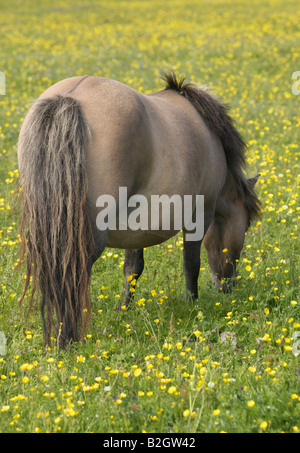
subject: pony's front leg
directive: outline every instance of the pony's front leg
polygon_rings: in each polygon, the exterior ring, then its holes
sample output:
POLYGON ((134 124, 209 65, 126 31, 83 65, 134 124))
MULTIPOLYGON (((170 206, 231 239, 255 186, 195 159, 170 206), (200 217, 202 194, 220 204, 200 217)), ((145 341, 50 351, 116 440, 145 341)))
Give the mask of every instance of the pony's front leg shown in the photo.
POLYGON ((185 280, 186 290, 186 300, 189 301, 189 300, 193 301, 198 298, 198 279, 200 267, 200 252, 202 240, 198 241, 187 241, 184 232, 183 237, 184 241, 183 256, 183 264, 185 280))
POLYGON ((125 282, 125 299, 122 305, 128 307, 133 297, 134 292, 137 280, 143 272, 144 266, 143 249, 126 249, 125 252, 124 270, 125 282))

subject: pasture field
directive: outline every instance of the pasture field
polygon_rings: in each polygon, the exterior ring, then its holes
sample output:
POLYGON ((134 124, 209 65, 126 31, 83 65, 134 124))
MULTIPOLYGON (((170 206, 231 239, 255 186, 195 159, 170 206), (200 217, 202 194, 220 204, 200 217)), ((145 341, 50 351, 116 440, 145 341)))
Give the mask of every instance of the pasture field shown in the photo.
POLYGON ((300 431, 300 407, 299 216, 300 95, 292 94, 293 73, 300 70, 300 10, 297 0, 204 0, 126 1, 42 0, 1 0, 0 33, 0 69, 6 76, 6 94, 0 97, 0 432, 210 433, 229 432, 296 433, 300 431), (206 255, 202 249, 199 304, 187 305, 184 300, 184 280, 182 268, 182 238, 180 234, 168 242, 145 251, 145 270, 137 285, 132 310, 114 311, 122 296, 124 250, 107 249, 94 267, 91 286, 93 307, 91 321, 83 341, 63 351, 56 349, 55 341, 45 352, 39 308, 26 320, 21 317, 18 306, 25 270, 15 273, 19 247, 18 224, 19 215, 14 196, 18 177, 16 146, 20 126, 32 101, 53 83, 70 76, 91 74, 114 78, 146 93, 164 88, 159 73, 170 68, 191 81, 207 84, 231 107, 231 113, 248 145, 248 176, 260 173, 257 190, 263 205, 262 218, 254 221, 247 234, 239 265, 239 282, 232 294, 223 294, 212 287, 206 255))

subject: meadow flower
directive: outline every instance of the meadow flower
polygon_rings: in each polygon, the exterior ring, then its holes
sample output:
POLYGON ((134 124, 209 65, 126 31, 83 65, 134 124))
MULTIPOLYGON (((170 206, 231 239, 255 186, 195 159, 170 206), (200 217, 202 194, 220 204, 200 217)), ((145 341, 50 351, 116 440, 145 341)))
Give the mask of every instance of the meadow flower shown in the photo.
POLYGON ((77 415, 78 415, 79 412, 74 410, 74 409, 69 407, 69 408, 64 409, 64 415, 66 415, 68 417, 73 417, 77 415))
POLYGON ((85 358, 85 357, 80 355, 79 357, 78 355, 76 359, 77 363, 84 363, 86 359, 85 358))
POLYGON ((197 330, 192 333, 197 337, 201 336, 201 334, 203 333, 198 330, 197 330))
POLYGON ((33 364, 25 363, 20 366, 20 370, 28 370, 28 371, 32 370, 33 366, 33 364))
POLYGON ((218 362, 212 362, 212 367, 214 368, 220 366, 220 363, 218 362))
POLYGON ((265 421, 264 421, 260 423, 260 427, 264 430, 266 430, 267 426, 268 428, 268 423, 265 421))
POLYGON ((9 410, 10 408, 10 406, 6 405, 7 406, 2 406, 2 409, 1 407, 0 412, 5 412, 9 410))
POLYGON ((169 386, 168 393, 172 394, 176 392, 176 390, 177 390, 175 386, 171 386, 170 388, 169 386))
POLYGON ((140 376, 142 372, 141 368, 136 368, 134 371, 134 376, 138 377, 139 376, 140 376))

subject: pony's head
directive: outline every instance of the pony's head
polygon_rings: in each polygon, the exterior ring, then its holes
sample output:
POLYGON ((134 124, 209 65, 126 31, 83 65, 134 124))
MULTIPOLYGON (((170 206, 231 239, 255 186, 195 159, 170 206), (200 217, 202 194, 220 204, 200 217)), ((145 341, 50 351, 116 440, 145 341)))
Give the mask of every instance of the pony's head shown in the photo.
POLYGON ((244 243, 246 233, 252 221, 259 214, 259 202, 254 191, 255 185, 260 174, 243 182, 244 188, 244 196, 240 196, 236 188, 235 182, 231 175, 227 179, 221 195, 217 203, 215 215, 205 236, 203 241, 206 249, 211 271, 212 280, 216 287, 225 291, 230 291, 235 284, 236 280, 236 266, 240 256, 244 243))

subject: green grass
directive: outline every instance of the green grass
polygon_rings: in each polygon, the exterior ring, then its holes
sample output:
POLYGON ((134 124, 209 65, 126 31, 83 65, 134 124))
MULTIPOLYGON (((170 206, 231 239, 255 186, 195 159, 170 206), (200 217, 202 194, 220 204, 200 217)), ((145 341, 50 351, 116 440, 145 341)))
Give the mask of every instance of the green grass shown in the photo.
POLYGON ((299 301, 299 96, 291 95, 292 73, 299 70, 299 10, 297 1, 218 1, 164 1, 142 1, 84 3, 80 1, 52 2, 5 0, 1 8, 1 70, 6 74, 6 96, 0 96, 0 329, 6 336, 6 353, 0 356, 0 432, 182 432, 298 432, 300 428, 300 369, 296 335, 300 330, 299 301), (25 271, 15 274, 19 246, 18 229, 19 212, 13 201, 17 174, 16 144, 21 123, 31 102, 50 85, 68 76, 93 74, 114 78, 146 93, 161 89, 160 72, 172 68, 192 81, 210 84, 216 94, 232 107, 232 115, 248 144, 249 176, 262 173, 256 188, 263 203, 263 219, 254 223, 247 234, 239 266, 240 283, 232 294, 225 296, 212 287, 207 260, 203 249, 198 304, 188 306, 184 300, 184 281, 182 269, 182 242, 180 235, 164 244, 145 251, 145 270, 137 285, 132 310, 118 312, 114 311, 123 293, 123 250, 107 250, 94 266, 91 287, 93 311, 84 341, 60 352, 54 344, 45 352, 38 306, 26 324, 18 308, 25 271))

